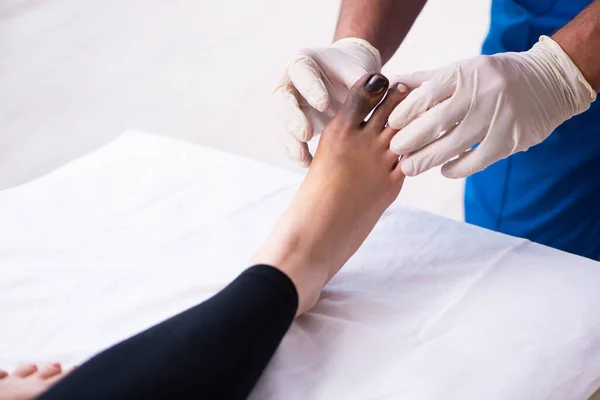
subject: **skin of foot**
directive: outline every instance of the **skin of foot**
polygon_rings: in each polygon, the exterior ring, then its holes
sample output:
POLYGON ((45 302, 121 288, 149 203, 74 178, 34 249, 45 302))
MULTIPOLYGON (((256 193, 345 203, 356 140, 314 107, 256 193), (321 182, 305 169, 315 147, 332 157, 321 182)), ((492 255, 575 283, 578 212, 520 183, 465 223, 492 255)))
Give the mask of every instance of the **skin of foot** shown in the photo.
POLYGON ((323 132, 313 161, 305 179, 293 200, 252 260, 254 264, 262 263, 274 266, 288 275, 295 285, 299 296, 298 315, 313 307, 325 285, 360 247, 383 213, 398 196, 405 178, 398 164, 398 157, 389 148, 390 141, 397 131, 386 125, 390 113, 406 96, 408 91, 404 85, 393 85, 390 89, 388 80, 380 74, 372 73, 364 76, 352 87, 342 108, 323 132))
POLYGON ((32 400, 36 398, 71 371, 63 371, 60 363, 52 363, 39 368, 35 365, 31 364, 24 365, 19 367, 11 374, 3 370, 0 370, 0 400, 32 400))

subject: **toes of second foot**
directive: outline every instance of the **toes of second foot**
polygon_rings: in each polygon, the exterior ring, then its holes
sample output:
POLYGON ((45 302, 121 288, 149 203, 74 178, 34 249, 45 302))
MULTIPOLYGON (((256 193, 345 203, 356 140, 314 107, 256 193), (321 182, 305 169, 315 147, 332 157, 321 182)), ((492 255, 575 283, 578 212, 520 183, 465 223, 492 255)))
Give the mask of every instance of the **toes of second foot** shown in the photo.
POLYGON ((37 366, 33 364, 27 364, 19 367, 14 371, 12 375, 23 378, 28 376, 34 373, 38 370, 37 366))
POLYGON ((47 379, 52 377, 60 373, 61 373, 62 369, 61 365, 58 363, 52 363, 46 365, 39 370, 38 375, 41 379, 47 379))

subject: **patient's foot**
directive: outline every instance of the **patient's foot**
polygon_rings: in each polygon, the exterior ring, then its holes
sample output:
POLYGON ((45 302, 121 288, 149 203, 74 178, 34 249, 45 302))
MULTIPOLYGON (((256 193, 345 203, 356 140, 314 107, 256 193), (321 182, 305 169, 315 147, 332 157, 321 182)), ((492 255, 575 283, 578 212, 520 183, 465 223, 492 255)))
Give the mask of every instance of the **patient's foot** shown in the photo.
POLYGON ((299 294, 299 314, 311 308, 317 300, 322 288, 355 252, 366 238, 384 211, 398 197, 404 178, 398 163, 398 156, 389 150, 390 140, 397 131, 385 126, 389 115, 394 108, 406 95, 395 86, 387 91, 385 99, 377 108, 367 122, 363 121, 373 108, 380 102, 388 87, 388 80, 379 74, 369 74, 358 81, 351 90, 344 105, 323 133, 312 164, 306 178, 291 204, 253 259, 253 263, 262 263, 275 266, 287 274, 295 284, 299 294))
POLYGON ((36 398, 66 375, 69 371, 62 371, 61 365, 57 363, 52 363, 38 369, 37 365, 24 365, 18 368, 11 374, 7 373, 6 371, 0 370, 0 400, 30 400, 36 398))

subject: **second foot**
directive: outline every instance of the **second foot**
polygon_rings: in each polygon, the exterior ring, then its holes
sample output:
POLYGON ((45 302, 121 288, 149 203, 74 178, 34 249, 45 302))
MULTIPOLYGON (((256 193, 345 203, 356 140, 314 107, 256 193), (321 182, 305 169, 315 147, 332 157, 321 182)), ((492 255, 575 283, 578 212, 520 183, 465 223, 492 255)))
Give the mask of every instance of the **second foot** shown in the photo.
POLYGON ((0 400, 31 400, 35 399, 71 371, 62 371, 62 366, 58 363, 52 363, 39 368, 35 365, 29 364, 18 367, 12 374, 0 369, 0 400))

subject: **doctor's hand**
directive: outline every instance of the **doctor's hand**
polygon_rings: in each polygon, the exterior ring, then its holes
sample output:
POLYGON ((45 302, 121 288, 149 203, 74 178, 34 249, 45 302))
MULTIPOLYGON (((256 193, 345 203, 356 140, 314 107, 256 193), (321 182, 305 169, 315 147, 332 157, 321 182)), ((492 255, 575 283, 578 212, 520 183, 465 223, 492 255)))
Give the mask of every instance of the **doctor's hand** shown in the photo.
POLYGON ((378 50, 364 40, 355 38, 344 38, 325 48, 302 49, 293 56, 273 94, 277 113, 285 132, 287 149, 293 159, 307 167, 313 159, 306 143, 313 137, 321 133, 323 129, 341 107, 349 90, 358 79, 369 72, 379 72, 381 68, 381 58, 378 50))
POLYGON ((587 110, 596 97, 595 92, 569 57, 550 37, 543 37, 531 50, 519 53, 502 53, 490 56, 479 56, 439 70, 417 73, 396 78, 413 89, 418 87, 397 107, 389 118, 389 124, 396 129, 402 129, 393 139, 390 146, 395 153, 404 156, 401 167, 405 175, 414 176, 443 163, 442 174, 449 178, 461 178, 480 171, 497 161, 541 143, 564 121, 587 110))

